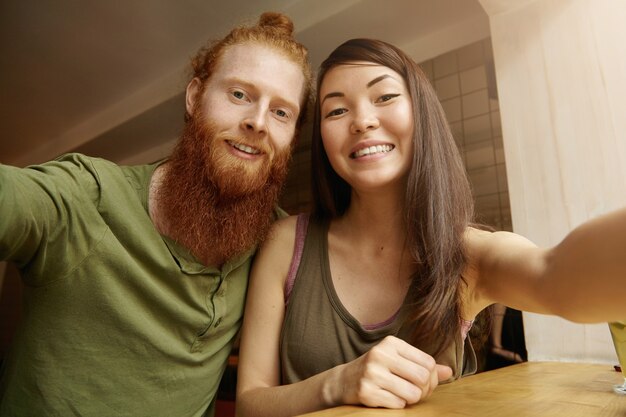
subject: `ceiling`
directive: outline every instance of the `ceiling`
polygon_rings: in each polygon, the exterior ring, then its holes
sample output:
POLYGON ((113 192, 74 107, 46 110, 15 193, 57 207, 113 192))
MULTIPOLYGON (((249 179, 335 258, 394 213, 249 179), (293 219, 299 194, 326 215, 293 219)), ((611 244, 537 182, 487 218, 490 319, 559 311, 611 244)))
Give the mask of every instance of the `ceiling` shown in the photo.
POLYGON ((183 96, 189 59, 206 40, 221 37, 234 25, 243 21, 255 22, 261 12, 271 10, 284 12, 292 18, 296 27, 296 37, 308 47, 313 68, 339 43, 353 37, 380 38, 402 47, 419 62, 488 36, 488 18, 477 0, 232 0, 226 1, 196 0, 1 0, 0 6, 0 162, 21 166, 45 161, 65 152, 75 150, 120 161, 129 155, 139 155, 136 159, 148 159, 170 144, 182 126, 183 96))

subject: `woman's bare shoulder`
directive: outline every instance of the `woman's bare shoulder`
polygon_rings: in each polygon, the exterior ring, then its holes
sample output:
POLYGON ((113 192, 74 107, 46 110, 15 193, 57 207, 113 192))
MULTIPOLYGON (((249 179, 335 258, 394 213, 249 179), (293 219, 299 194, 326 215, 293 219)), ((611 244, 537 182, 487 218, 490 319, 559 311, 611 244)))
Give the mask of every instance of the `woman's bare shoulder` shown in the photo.
POLYGON ((291 262, 295 245, 297 221, 298 215, 293 215, 281 219, 274 222, 267 237, 261 246, 255 260, 254 270, 268 272, 272 271, 272 275, 280 277, 283 281, 286 278, 291 262))
POLYGON ((522 236, 513 232, 505 231, 493 231, 485 230, 474 227, 467 227, 464 239, 465 246, 469 253, 479 254, 485 251, 489 253, 493 251, 498 252, 498 250, 508 250, 523 247, 527 248, 536 247, 534 243, 522 236))
POLYGON ((528 291, 532 284, 541 273, 545 258, 545 249, 539 248, 532 242, 526 238, 513 232, 501 231, 490 232, 473 228, 467 228, 464 243, 466 251, 467 264, 463 274, 468 284, 470 298, 475 301, 475 305, 480 306, 493 302, 512 303, 521 305, 522 301, 527 305, 527 300, 520 300, 528 291), (515 291, 520 296, 511 296, 515 291))
POLYGON ((470 288, 474 288, 480 284, 487 276, 491 276, 495 273, 500 274, 506 265, 513 266, 520 262, 520 257, 537 247, 533 243, 524 237, 515 233, 506 231, 492 231, 481 229, 474 227, 468 227, 465 233, 463 242, 465 250, 467 263, 465 268, 464 277, 468 283, 470 288))
POLYGON ((280 240, 286 239, 293 238, 295 234, 297 222, 299 215, 292 215, 285 217, 278 220, 273 223, 267 238, 267 240, 280 240))

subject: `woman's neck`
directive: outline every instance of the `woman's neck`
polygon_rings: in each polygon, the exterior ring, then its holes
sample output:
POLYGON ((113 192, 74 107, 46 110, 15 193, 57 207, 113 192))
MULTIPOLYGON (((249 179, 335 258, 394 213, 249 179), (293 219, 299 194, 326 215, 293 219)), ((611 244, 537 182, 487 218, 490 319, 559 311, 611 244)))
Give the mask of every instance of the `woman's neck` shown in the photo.
POLYGON ((358 194, 353 192, 350 205, 344 215, 334 220, 331 225, 331 230, 346 237, 357 244, 369 245, 374 244, 381 247, 388 246, 395 249, 404 246, 406 238, 406 225, 402 201, 404 196, 373 194, 358 194))
POLYGON ((353 194, 350 206, 344 215, 331 221, 328 236, 328 248, 329 264, 334 287, 344 307, 360 322, 364 324, 379 323, 387 319, 397 312, 406 296, 415 267, 407 247, 407 236, 401 199, 387 194, 384 199, 380 194, 364 196, 353 194))

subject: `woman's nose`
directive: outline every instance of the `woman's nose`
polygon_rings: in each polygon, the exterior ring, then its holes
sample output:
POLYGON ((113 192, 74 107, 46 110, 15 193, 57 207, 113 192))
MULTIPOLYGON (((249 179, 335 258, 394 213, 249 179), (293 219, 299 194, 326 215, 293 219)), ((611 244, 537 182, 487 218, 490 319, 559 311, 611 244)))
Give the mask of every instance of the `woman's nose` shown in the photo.
POLYGON ((363 109, 358 111, 353 120, 351 124, 351 133, 356 134, 365 132, 369 130, 373 130, 379 127, 380 123, 378 118, 374 112, 368 109, 363 109))

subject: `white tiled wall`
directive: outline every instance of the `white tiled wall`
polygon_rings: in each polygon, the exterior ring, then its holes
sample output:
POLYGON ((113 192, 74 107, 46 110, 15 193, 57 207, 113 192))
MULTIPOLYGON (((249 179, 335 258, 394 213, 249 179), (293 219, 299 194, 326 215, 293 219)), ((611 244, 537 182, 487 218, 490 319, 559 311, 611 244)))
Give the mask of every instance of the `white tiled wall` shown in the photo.
POLYGON ((500 118, 495 83, 490 83, 489 74, 493 74, 493 56, 490 39, 485 39, 421 63, 420 65, 434 86, 450 124, 451 129, 464 161, 472 185, 476 206, 477 220, 500 230, 512 230, 500 118))

